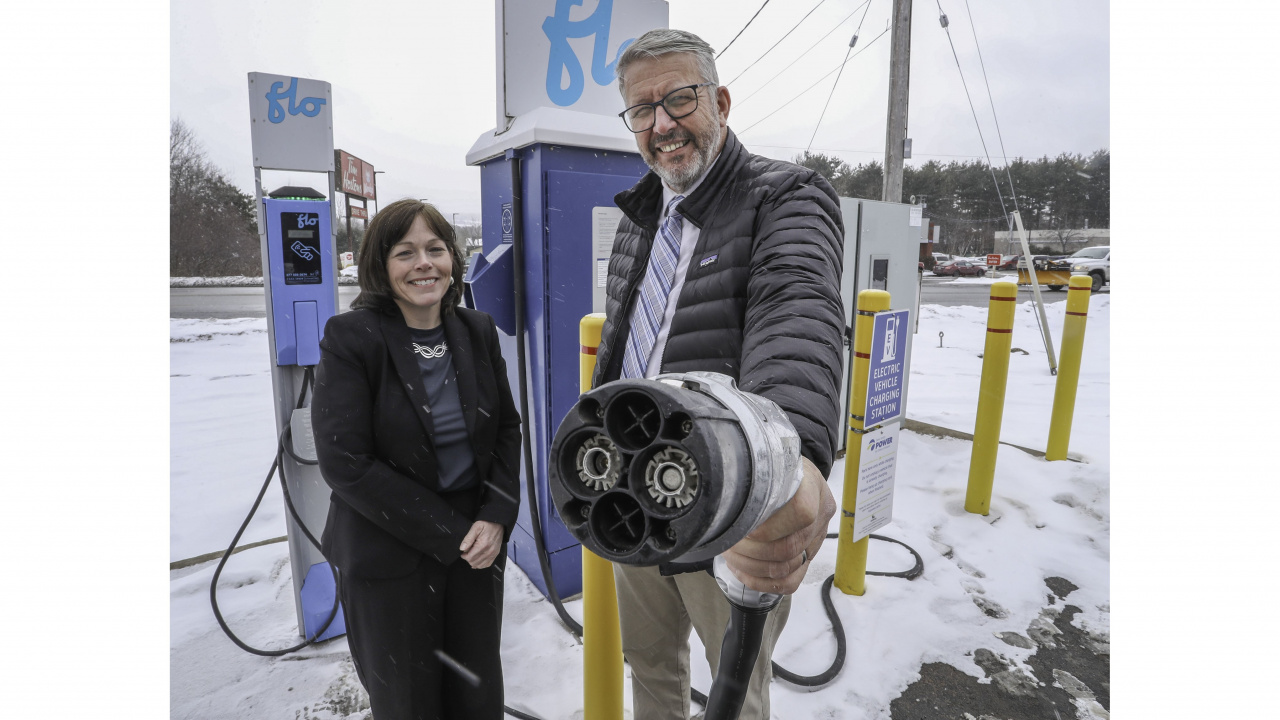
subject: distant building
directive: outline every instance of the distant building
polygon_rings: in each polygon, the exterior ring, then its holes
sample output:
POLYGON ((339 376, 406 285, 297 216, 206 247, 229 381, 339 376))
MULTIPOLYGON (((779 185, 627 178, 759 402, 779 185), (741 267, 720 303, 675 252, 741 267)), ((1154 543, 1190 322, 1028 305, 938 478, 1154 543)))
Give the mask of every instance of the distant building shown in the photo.
MULTIPOLYGON (((1065 240, 1067 253, 1072 253, 1085 247, 1110 246, 1109 229, 1103 229, 1035 230, 1027 232, 1029 245, 1038 247, 1047 246, 1060 251, 1065 240)), ((1022 250, 1016 232, 1004 231, 995 231, 994 236, 994 251, 1006 255, 1022 254, 1022 250)))

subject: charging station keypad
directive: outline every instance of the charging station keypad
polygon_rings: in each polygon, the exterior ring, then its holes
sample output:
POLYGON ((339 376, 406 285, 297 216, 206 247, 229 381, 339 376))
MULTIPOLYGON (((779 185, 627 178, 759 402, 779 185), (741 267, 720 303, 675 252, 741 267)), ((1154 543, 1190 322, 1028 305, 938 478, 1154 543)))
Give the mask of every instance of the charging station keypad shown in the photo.
POLYGON ((320 217, 318 213, 310 212, 282 212, 281 217, 282 230, 281 237, 281 256, 283 260, 284 280, 286 285, 300 285, 321 284, 323 280, 323 265, 321 261, 320 242, 320 217))

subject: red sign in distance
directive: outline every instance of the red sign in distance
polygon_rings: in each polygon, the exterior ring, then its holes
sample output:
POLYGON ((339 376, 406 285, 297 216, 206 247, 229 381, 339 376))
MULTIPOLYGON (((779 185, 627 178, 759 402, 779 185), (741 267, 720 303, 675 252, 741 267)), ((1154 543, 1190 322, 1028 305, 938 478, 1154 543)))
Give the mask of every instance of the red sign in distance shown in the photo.
POLYGON ((987 254, 986 259, 986 265, 989 267, 995 267, 999 265, 1001 261, 1001 254, 987 254))

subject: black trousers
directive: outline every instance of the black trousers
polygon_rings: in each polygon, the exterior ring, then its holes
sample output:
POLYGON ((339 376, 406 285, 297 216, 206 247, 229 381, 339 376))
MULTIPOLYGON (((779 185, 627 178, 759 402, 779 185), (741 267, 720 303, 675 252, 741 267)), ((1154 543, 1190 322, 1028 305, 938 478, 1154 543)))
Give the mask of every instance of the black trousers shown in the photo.
POLYGON ((426 557, 412 574, 400 578, 372 580, 341 574, 339 581, 350 650, 359 679, 368 693, 374 720, 502 720, 504 700, 500 650, 503 586, 506 552, 505 546, 491 567, 475 571, 461 558, 446 567, 426 557), (449 665, 449 659, 466 669, 460 672, 449 665))

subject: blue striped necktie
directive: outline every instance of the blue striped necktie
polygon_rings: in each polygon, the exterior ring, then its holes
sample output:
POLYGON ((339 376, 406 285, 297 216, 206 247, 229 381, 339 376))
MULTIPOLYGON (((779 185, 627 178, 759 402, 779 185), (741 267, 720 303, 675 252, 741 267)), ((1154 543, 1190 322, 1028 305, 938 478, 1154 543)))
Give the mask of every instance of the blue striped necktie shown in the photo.
POLYGON ((622 378, 643 378, 665 313, 678 261, 681 237, 682 216, 676 212, 676 207, 685 197, 681 195, 672 199, 667 207, 668 216, 656 235, 645 276, 642 282, 638 302, 631 316, 630 331, 623 361, 622 378))

